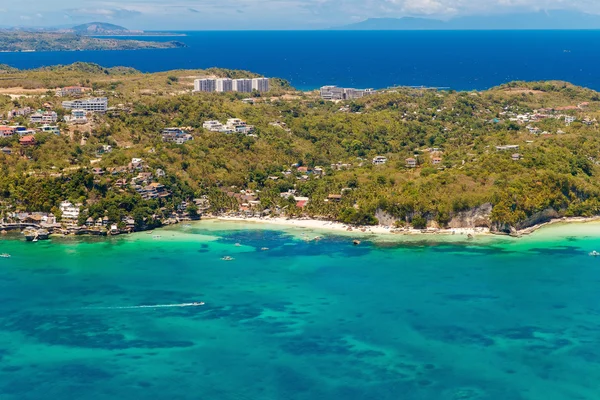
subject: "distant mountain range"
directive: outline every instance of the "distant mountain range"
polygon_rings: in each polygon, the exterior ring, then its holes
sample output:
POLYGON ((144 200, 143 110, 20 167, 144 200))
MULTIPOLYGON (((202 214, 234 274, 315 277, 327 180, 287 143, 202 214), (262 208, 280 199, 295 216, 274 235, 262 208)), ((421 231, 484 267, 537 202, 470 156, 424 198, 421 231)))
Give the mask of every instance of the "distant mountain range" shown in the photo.
POLYGON ((68 32, 84 35, 119 35, 130 34, 143 33, 143 31, 132 31, 126 28, 121 26, 108 23, 97 22, 93 22, 76 26, 72 28, 63 31, 68 32))
POLYGON ((457 17, 446 21, 426 18, 411 17, 397 18, 371 18, 364 21, 343 26, 331 28, 337 30, 519 30, 590 29, 600 29, 600 16, 581 12, 562 10, 553 10, 527 13, 480 16, 457 17))

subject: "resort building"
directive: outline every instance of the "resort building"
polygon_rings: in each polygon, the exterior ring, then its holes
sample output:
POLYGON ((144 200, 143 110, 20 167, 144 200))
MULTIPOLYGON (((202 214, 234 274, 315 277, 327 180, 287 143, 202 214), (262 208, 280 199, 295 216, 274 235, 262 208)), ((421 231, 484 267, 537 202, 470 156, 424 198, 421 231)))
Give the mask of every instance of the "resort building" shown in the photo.
POLYGON ((511 157, 513 161, 518 161, 522 159, 520 158, 522 158, 520 154, 516 153, 514 155, 513 153, 511 157))
POLYGON ((211 121, 207 121, 203 123, 203 128, 213 132, 230 133, 237 133, 248 134, 254 132, 254 126, 249 125, 244 121, 238 118, 231 118, 227 120, 226 124, 223 124, 215 120, 211 121))
POLYGON ((270 90, 269 79, 267 78, 253 78, 252 81, 252 90, 255 90, 259 92, 267 92, 270 90))
POLYGON ((320 91, 320 95, 323 100, 351 100, 360 98, 374 93, 374 89, 364 89, 342 88, 332 85, 321 87, 320 91))
POLYGON ((223 130, 224 128, 223 123, 222 125, 219 121, 213 120, 209 121, 207 121, 203 123, 203 128, 213 132, 219 132, 223 130))
POLYGON ((215 92, 216 90, 217 84, 217 80, 215 79, 196 79, 194 82, 194 91, 197 92, 215 92))
POLYGON ((252 91, 252 80, 250 79, 234 79, 232 82, 232 90, 235 92, 251 93, 252 91))
POLYGON ((75 220, 78 219, 80 212, 79 207, 74 206, 71 202, 67 201, 62 201, 59 207, 61 211, 63 220, 64 219, 71 219, 75 220))
POLYGON ((108 99, 104 97, 102 98, 91 98, 79 100, 67 101, 63 101, 62 104, 63 108, 70 110, 83 110, 88 112, 103 113, 107 112, 108 106, 108 99))
POLYGON ((88 122, 87 115, 87 111, 79 109, 75 110, 72 110, 70 116, 64 117, 67 122, 78 124, 84 124, 88 122))
POLYGON ((38 111, 30 116, 30 122, 36 124, 45 124, 56 123, 58 119, 57 113, 53 111, 48 111, 44 112, 38 111))
POLYGON ((216 92, 230 92, 233 90, 233 86, 232 79, 228 78, 220 78, 216 80, 216 92))
POLYGON ((404 161, 406 161, 406 167, 409 168, 416 168, 417 166, 417 160, 414 158, 408 158, 404 161))
POLYGON ((84 92, 84 88, 79 86, 68 86, 70 87, 58 88, 56 92, 56 96, 61 97, 75 96, 82 95, 84 92))
POLYGON ((57 126, 47 125, 43 125, 40 129, 41 132, 45 133, 49 133, 57 135, 60 135, 60 130, 57 126))
POLYGON ((224 78, 212 79, 208 78, 206 79, 196 79, 194 82, 194 92, 233 92, 250 93, 254 90, 261 92, 269 92, 269 78, 258 78, 250 79, 244 78, 236 79, 224 78))
POLYGON ((435 165, 440 165, 442 161, 442 158, 440 157, 433 157, 432 160, 432 164, 435 165))
POLYGON ((162 132, 162 138, 163 142, 167 142, 179 144, 184 144, 185 142, 193 140, 193 136, 190 134, 179 128, 165 128, 162 132))
POLYGON ((387 158, 383 156, 375 156, 372 161, 373 165, 383 165, 387 163, 387 158))

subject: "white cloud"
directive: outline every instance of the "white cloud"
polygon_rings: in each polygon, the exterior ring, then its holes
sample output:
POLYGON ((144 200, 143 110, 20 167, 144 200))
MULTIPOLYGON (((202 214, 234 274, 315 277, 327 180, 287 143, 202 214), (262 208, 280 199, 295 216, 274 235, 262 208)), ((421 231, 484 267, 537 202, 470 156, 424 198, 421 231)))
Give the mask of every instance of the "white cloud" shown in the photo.
MULTIPOLYGON (((223 28, 260 29, 314 27, 328 27, 374 17, 428 16, 434 18, 449 18, 454 16, 505 13, 517 11, 530 11, 568 9, 600 14, 600 1, 596 0, 376 0, 84 0, 28 0, 31 7, 44 16, 35 19, 50 25, 59 19, 69 19, 75 23, 106 20, 115 21, 123 20, 123 24, 131 28, 176 29, 206 29, 223 28)), ((21 17, 22 11, 17 5, 3 6, 7 11, 0 14, 0 24, 9 24, 21 17)))

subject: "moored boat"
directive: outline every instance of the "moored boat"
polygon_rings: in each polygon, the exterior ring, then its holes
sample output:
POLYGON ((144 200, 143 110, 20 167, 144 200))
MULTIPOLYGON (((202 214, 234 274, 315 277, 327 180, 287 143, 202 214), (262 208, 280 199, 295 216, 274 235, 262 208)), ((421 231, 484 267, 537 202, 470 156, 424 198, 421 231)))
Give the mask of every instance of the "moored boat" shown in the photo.
POLYGON ((2 253, 1 255, 0 253, 0 258, 11 258, 11 255, 7 253, 2 253))

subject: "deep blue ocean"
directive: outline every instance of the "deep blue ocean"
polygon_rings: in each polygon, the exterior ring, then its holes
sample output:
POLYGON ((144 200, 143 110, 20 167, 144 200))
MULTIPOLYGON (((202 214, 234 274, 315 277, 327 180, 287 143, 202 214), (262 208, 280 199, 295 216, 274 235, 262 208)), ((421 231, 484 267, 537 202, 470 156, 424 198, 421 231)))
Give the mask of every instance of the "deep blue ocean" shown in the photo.
POLYGON ((299 31, 203 31, 199 32, 186 32, 186 37, 141 37, 142 40, 177 40, 187 43, 187 48, 162 50, 13 53, 0 53, 0 62, 19 68, 27 68, 84 61, 99 63, 104 66, 130 66, 146 72, 214 67, 249 70, 271 77, 286 78, 298 89, 312 89, 327 84, 335 84, 344 86, 382 88, 394 85, 450 87, 457 90, 484 89, 515 80, 542 80, 557 79, 600 90, 600 76, 597 72, 597 66, 600 61, 600 31, 299 31))

